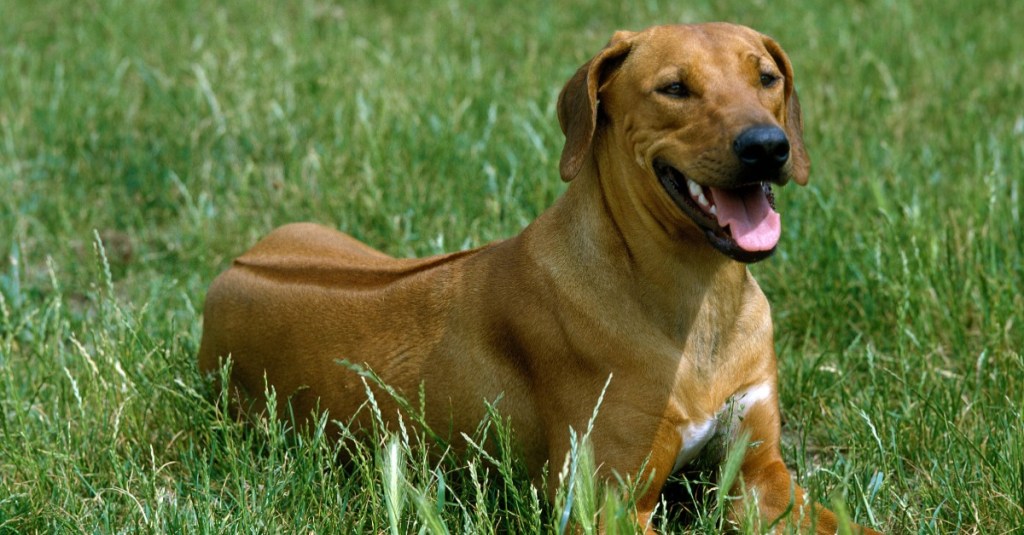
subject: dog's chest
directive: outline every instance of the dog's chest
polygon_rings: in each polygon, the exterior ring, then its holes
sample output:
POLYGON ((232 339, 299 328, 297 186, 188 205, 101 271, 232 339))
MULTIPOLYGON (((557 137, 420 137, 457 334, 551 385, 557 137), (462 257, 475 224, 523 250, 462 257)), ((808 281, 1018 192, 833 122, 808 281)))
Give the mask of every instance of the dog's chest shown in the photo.
MULTIPOLYGON (((676 427, 681 440, 680 447, 673 468, 673 472, 678 471, 703 453, 710 443, 715 442, 715 448, 723 448, 728 440, 734 436, 740 423, 752 406, 769 402, 772 395, 772 386, 766 382, 741 391, 728 398, 714 415, 701 420, 695 420, 676 427)), ((714 456, 721 456, 724 451, 715 451, 714 456)))

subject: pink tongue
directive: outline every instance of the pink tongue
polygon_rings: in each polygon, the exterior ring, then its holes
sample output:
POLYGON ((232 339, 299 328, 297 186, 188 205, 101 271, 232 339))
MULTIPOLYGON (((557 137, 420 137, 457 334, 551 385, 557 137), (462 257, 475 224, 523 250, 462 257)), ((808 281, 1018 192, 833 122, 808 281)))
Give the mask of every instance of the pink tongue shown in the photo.
POLYGON ((710 187, 717 214, 718 223, 722 227, 729 227, 732 237, 741 248, 747 251, 767 251, 776 246, 781 234, 780 215, 772 209, 764 189, 759 185, 736 190, 726 190, 710 187))

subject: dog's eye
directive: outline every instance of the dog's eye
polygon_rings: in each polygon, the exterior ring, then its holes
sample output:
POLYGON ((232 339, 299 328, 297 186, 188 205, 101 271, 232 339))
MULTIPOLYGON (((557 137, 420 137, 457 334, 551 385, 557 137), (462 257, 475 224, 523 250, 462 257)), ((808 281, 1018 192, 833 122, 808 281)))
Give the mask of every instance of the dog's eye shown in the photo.
POLYGON ((689 96, 689 91, 683 83, 679 82, 674 82, 664 86, 657 91, 660 93, 679 98, 683 98, 689 96))
POLYGON ((780 77, 770 73, 762 73, 760 76, 760 82, 764 88, 769 88, 774 86, 780 78, 780 77))

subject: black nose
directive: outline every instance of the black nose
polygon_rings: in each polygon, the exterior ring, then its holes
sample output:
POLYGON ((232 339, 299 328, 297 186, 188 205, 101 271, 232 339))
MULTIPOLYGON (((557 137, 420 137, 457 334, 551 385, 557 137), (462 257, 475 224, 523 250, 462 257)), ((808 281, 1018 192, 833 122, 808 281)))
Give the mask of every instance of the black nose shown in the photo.
POLYGON ((779 169, 787 162, 791 148, 783 130, 776 126, 761 125, 751 127, 745 130, 735 139, 733 147, 735 153, 745 167, 773 170, 779 169))

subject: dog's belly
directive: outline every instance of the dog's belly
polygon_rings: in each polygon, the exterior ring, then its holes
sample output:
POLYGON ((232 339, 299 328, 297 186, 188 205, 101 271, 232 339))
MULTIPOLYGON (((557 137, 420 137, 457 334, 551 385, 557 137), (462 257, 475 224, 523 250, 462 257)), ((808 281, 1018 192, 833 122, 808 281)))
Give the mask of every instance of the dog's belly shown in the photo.
POLYGON ((692 421, 676 428, 682 442, 673 467, 673 473, 678 471, 690 463, 699 456, 711 456, 719 460, 724 453, 725 442, 732 438, 737 425, 752 407, 760 403, 770 402, 773 393, 771 383, 761 383, 738 392, 726 400, 713 416, 702 420, 692 421), (705 451, 711 443, 714 451, 705 451))

